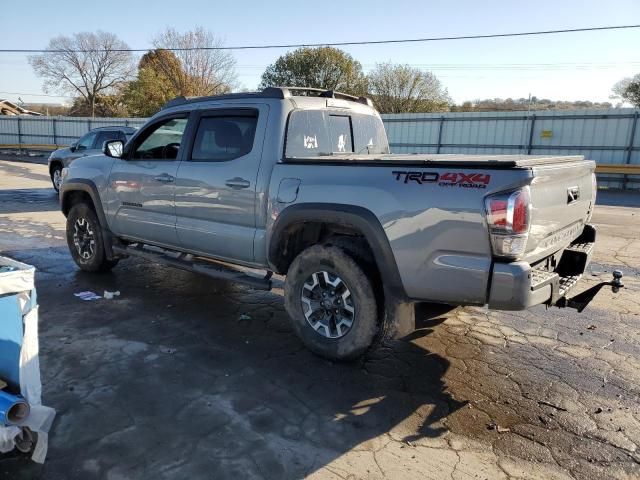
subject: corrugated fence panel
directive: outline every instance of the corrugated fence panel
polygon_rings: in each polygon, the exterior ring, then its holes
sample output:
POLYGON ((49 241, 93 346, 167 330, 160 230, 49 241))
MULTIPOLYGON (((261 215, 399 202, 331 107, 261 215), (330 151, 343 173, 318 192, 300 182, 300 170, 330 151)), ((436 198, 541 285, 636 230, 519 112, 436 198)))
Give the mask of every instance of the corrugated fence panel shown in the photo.
POLYGON ((47 117, 43 116, 35 117, 28 116, 12 117, 0 117, 0 145, 6 144, 14 145, 18 144, 27 145, 67 145, 73 142, 93 128, 112 126, 125 126, 140 127, 146 122, 146 118, 101 118, 79 117, 47 117))
POLYGON ((39 117, 25 117, 27 116, 21 118, 20 130, 21 132, 21 144, 45 144, 49 143, 49 139, 52 138, 53 133, 52 124, 50 121, 43 120, 39 117))
POLYGON ((0 144, 18 144, 18 123, 15 118, 11 117, 0 116, 0 144))
MULTIPOLYGON (((387 131, 392 152, 403 153, 515 154, 583 155, 601 165, 640 164, 640 112, 633 109, 608 109, 604 110, 586 110, 529 112, 471 112, 388 114, 381 115, 387 131)), ((68 145, 90 130, 97 127, 123 125, 141 127, 147 120, 143 118, 20 117, 0 117, 0 144, 45 145, 68 145)), ((622 175, 604 174, 600 185, 615 187, 624 186, 622 175)), ((626 187, 640 188, 640 177, 628 175, 626 187)))
MULTIPOLYGON (((637 118, 640 113, 633 109, 609 109, 601 110, 546 111, 542 112, 456 112, 440 114, 382 114, 388 134, 392 152, 403 153, 515 154, 582 155, 602 165, 612 164, 617 165, 625 164, 640 165, 640 122, 637 118), (635 122, 634 142, 630 143, 635 122)), ((623 187, 640 188, 640 177, 628 175, 626 186, 622 175, 601 174, 600 185, 614 188, 623 187)))

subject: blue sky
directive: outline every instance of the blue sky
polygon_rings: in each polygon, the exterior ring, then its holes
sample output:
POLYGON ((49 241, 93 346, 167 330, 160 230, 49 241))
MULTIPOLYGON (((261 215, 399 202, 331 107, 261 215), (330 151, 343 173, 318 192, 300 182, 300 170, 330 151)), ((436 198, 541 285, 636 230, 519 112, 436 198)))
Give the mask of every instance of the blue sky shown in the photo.
MULTIPOLYGON (((100 29, 113 32, 133 48, 148 48, 155 34, 167 26, 186 31, 200 24, 223 38, 227 45, 290 43, 312 43, 483 34, 640 23, 640 0, 554 0, 482 0, 435 1, 419 0, 370 0, 366 2, 326 0, 322 2, 280 1, 252 1, 176 0, 91 2, 67 0, 4 1, 2 7, 3 27, 0 48, 44 48, 52 36, 100 29)), ((530 37, 343 47, 369 70, 377 62, 390 60, 434 71, 455 101, 500 97, 527 97, 529 93, 541 98, 607 101, 612 85, 620 79, 640 72, 640 29, 616 31, 563 34, 530 37)), ((59 99, 27 95, 42 93, 42 81, 35 76, 24 55, 0 53, 0 97, 30 101, 55 101, 59 99)), ((255 88, 265 67, 286 49, 234 51, 238 66, 238 79, 245 88, 255 88)))

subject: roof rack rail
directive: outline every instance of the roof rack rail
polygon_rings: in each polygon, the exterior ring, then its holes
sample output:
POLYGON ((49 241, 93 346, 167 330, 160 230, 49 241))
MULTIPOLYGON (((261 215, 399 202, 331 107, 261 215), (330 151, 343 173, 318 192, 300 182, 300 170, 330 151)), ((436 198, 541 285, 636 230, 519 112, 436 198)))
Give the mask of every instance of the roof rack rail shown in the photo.
POLYGON ((292 96, 296 94, 291 92, 308 92, 316 94, 317 97, 342 99, 352 101, 364 104, 373 107, 373 103, 368 97, 360 96, 356 96, 332 90, 310 87, 271 87, 281 89, 286 96, 292 96))
POLYGON ((262 91, 256 92, 245 92, 225 94, 210 96, 189 97, 179 96, 169 101, 160 108, 165 109, 191 103, 229 99, 258 98, 268 98, 283 99, 298 96, 297 93, 308 92, 314 95, 306 95, 327 98, 343 99, 360 103, 373 107, 373 103, 369 98, 362 96, 359 97, 336 91, 310 87, 266 87, 262 91))

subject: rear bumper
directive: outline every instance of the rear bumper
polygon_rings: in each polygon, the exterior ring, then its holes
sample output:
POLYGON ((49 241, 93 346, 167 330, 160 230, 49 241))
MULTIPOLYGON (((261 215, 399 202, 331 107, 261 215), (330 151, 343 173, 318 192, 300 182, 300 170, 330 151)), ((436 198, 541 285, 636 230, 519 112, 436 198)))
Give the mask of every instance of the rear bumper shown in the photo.
POLYGON ((560 299, 566 296, 578 283, 590 261, 595 244, 595 228, 590 225, 586 225, 583 233, 566 248, 555 271, 551 271, 534 268, 528 262, 494 263, 488 304, 490 308, 502 310, 523 310, 536 305, 545 303, 553 305, 560 299))

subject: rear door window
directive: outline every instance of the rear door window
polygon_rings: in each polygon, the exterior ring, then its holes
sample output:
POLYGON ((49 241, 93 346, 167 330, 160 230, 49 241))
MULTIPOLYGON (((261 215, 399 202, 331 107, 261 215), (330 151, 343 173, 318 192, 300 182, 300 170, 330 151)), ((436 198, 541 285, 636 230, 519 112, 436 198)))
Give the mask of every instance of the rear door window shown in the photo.
POLYGON ((251 113, 205 116, 200 119, 192 150, 191 161, 226 161, 241 157, 250 153, 253 147, 256 128, 258 118, 256 113, 251 113))
POLYGON ((103 131, 99 133, 94 148, 98 149, 102 149, 104 142, 108 141, 113 140, 119 139, 119 133, 115 131, 103 131))

